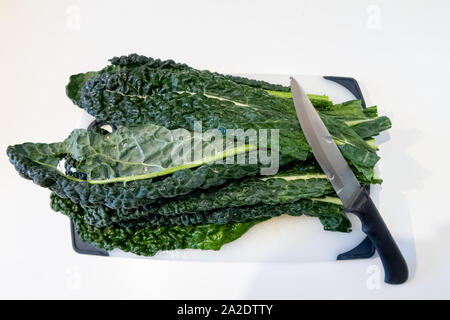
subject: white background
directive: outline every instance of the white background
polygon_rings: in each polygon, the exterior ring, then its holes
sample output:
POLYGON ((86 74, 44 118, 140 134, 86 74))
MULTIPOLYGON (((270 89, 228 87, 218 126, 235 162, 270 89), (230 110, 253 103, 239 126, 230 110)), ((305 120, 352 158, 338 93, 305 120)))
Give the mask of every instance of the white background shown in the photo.
POLYGON ((324 298, 450 298, 450 213, 448 208, 449 154, 449 74, 450 68, 449 21, 450 1, 269 1, 74 1, 0 1, 0 150, 5 150, 7 145, 28 141, 53 142, 65 138, 70 131, 79 125, 81 111, 66 98, 64 88, 71 74, 99 69, 113 56, 135 52, 153 57, 170 58, 196 67, 225 73, 314 74, 352 76, 362 82, 367 96, 393 121, 394 127, 381 143, 380 175, 385 179, 377 200, 381 212, 389 212, 387 222, 395 216, 405 217, 406 230, 393 230, 400 243, 407 230, 414 234, 416 268, 409 282, 400 286, 390 286, 376 281, 381 277, 378 258, 361 261, 307 263, 224 263, 155 261, 121 258, 106 258, 78 255, 72 251, 67 218, 48 209, 48 191, 18 177, 5 155, 0 161, 1 178, 0 243, 0 298, 324 298))

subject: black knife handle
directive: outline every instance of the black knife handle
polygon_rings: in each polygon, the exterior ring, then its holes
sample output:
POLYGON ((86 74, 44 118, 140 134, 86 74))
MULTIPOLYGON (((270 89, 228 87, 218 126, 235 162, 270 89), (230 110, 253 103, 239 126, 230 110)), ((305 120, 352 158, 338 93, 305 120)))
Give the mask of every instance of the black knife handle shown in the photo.
POLYGON ((351 198, 347 207, 346 210, 354 214, 361 220, 363 232, 369 237, 376 249, 381 259, 384 268, 385 276, 385 282, 392 284, 400 284, 405 282, 408 277, 408 270, 406 262, 404 258, 377 209, 364 187, 361 187, 351 198))

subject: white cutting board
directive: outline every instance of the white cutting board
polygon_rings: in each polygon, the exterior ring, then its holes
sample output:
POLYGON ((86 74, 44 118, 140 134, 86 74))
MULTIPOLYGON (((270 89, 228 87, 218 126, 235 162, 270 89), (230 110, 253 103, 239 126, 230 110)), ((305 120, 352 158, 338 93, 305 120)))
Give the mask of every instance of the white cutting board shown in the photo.
MULTIPOLYGON (((353 229, 352 233, 347 233, 324 231, 319 219, 305 216, 293 217, 286 215, 270 219, 254 226, 240 238, 223 246, 219 251, 189 249, 162 251, 151 257, 142 257, 116 249, 109 252, 112 257, 133 257, 154 260, 197 261, 238 262, 303 262, 334 261, 337 255, 351 249, 359 244, 365 237, 361 230, 360 222, 354 215, 349 214, 353 229)), ((337 83, 324 79, 320 76, 294 75, 309 94, 326 94, 335 103, 356 99, 349 91, 337 83)), ((251 75, 245 74, 241 76, 285 85, 289 85, 289 75, 251 75)), ((86 113, 82 120, 82 126, 86 127, 94 119, 86 113)), ((372 187, 371 194, 377 207, 378 192, 380 188, 372 187)), ((363 90, 364 99, 369 107, 371 103, 363 90)), ((389 179, 389 177, 383 177, 382 172, 380 174, 382 178, 389 179)), ((414 247, 407 249, 414 251, 414 247)), ((385 217, 386 213, 380 212, 385 217)))

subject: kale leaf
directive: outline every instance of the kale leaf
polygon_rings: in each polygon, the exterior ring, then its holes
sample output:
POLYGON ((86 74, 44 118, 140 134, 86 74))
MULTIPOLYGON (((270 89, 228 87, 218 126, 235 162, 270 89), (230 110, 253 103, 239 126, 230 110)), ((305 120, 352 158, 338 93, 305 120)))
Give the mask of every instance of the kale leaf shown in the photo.
POLYGON ((82 239, 100 248, 107 250, 118 248, 124 251, 147 256, 155 255, 158 251, 163 250, 185 249, 187 248, 209 250, 218 250, 225 244, 238 238, 254 225, 267 219, 263 218, 244 222, 238 222, 222 225, 210 224, 183 226, 161 226, 152 228, 144 227, 128 227, 112 226, 98 227, 90 225, 83 219, 82 208, 68 199, 52 198, 52 208, 69 216, 76 226, 77 232, 82 239))
MULTIPOLYGON (((260 85, 250 81, 235 81, 235 78, 204 70, 198 70, 171 60, 165 61, 134 55, 111 59, 112 64, 99 71, 72 76, 66 90, 73 102, 84 109, 99 121, 105 121, 118 126, 130 126, 148 123, 152 123, 172 129, 181 128, 194 131, 195 121, 201 121, 203 130, 216 129, 223 131, 230 129, 280 129, 280 154, 304 161, 311 154, 311 148, 307 143, 299 125, 292 100, 272 94, 277 90, 288 91, 284 88, 270 88, 266 85, 260 85)), ((373 178, 373 167, 379 158, 369 145, 343 122, 335 121, 336 117, 325 109, 322 113, 322 118, 333 124, 329 129, 331 135, 342 143, 339 146, 345 158, 369 179, 373 178)), ((335 114, 347 110, 348 105, 338 106, 335 114)), ((361 117, 368 118, 360 109, 361 117)))
MULTIPOLYGON (((161 250, 170 250, 188 248, 208 250, 219 250, 222 245, 238 238, 252 226, 269 218, 285 214, 297 216, 303 215, 318 217, 326 230, 350 232, 351 228, 350 222, 347 218, 342 206, 324 199, 310 200, 302 200, 297 202, 275 206, 250 206, 239 208, 227 208, 203 215, 199 213, 195 216, 181 217, 176 217, 171 220, 160 220, 150 217, 146 219, 142 218, 136 221, 124 221, 104 226, 92 225, 86 218, 83 208, 67 199, 60 198, 55 194, 51 194, 51 206, 53 210, 60 212, 70 217, 75 224, 78 233, 83 240, 91 243, 98 247, 109 250, 116 248, 140 255, 152 256, 161 250)), ((168 218, 159 215, 159 219, 168 218)))

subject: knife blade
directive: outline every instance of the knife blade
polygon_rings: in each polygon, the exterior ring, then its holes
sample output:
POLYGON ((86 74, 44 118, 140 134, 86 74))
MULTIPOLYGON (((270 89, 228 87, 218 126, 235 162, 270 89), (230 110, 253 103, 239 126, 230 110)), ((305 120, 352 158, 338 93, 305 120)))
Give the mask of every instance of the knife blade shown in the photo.
POLYGON ((291 90, 297 116, 304 134, 318 163, 330 181, 337 194, 345 206, 355 191, 359 189, 360 185, 354 174, 339 150, 335 142, 301 86, 298 83, 295 79, 291 78, 291 90))
POLYGON ((290 78, 292 96, 297 116, 304 135, 312 150, 314 156, 329 180, 343 204, 346 211, 353 213, 361 220, 362 228, 374 245, 383 263, 385 274, 385 283, 398 284, 405 282, 408 277, 408 268, 405 260, 376 207, 372 201, 368 192, 360 184, 340 151, 321 118, 297 80, 290 78))

